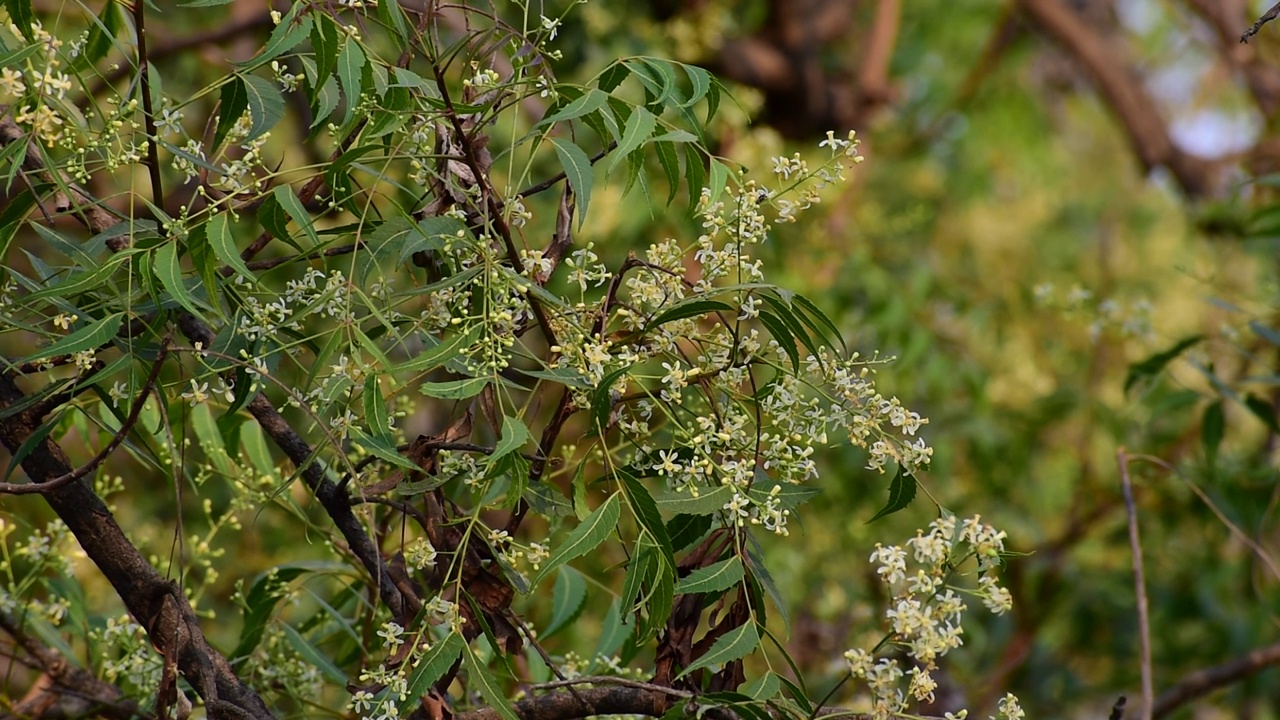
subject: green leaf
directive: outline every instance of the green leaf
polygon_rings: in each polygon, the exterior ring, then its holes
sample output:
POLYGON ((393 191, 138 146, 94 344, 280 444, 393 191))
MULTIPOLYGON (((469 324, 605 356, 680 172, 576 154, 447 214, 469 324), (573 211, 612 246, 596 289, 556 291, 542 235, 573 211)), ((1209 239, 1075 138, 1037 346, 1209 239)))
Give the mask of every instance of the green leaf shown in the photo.
POLYGON ((1277 419, 1275 407, 1267 400, 1252 393, 1248 393, 1244 399, 1244 403, 1247 409, 1266 425, 1272 433, 1280 434, 1280 423, 1277 419))
POLYGON ((248 75, 244 77, 247 95, 248 109, 251 115, 251 127, 245 142, 251 141, 260 137, 272 128, 284 117, 285 111, 284 98, 277 84, 255 75, 248 75))
POLYGON ((767 311, 759 311, 758 318, 768 330, 772 338, 778 342, 792 362, 793 372, 799 372, 800 359, 797 346, 786 324, 777 316, 767 311))
POLYGON ((529 430, 520 419, 510 416, 505 416, 503 421, 501 438, 496 444, 493 454, 488 459, 491 464, 504 457, 520 450, 531 438, 529 430))
POLYGON ((698 515, 694 514, 677 514, 667 525, 667 531, 674 549, 678 551, 686 549, 705 535, 712 525, 712 519, 709 514, 698 515))
POLYGON ((494 675, 480 663, 470 646, 464 646, 463 661, 469 678, 468 689, 477 690, 491 708, 504 720, 521 720, 509 700, 496 684, 494 675))
POLYGON ((704 187, 706 171, 704 165, 704 159, 697 144, 691 143, 686 145, 684 150, 685 164, 685 174, 688 190, 690 207, 696 207, 704 187))
POLYGON ((589 89, 581 96, 565 105, 553 114, 543 118, 535 127, 541 127, 583 116, 604 108, 609 97, 606 93, 596 89, 589 89))
POLYGON ((30 43, 35 43, 33 28, 35 19, 33 13, 31 0, 5 0, 5 6, 13 23, 26 40, 30 43))
POLYGON ((605 172, 610 174, 620 161, 643 144, 646 140, 650 138, 655 130, 657 121, 655 116, 643 107, 636 107, 628 120, 621 139, 605 172))
POLYGON ((759 701, 766 701, 776 697, 781 689, 781 684, 778 676, 772 672, 766 672, 764 675, 740 687, 738 692, 759 701))
POLYGON ((1203 413, 1201 429, 1201 438, 1206 458, 1206 464, 1210 469, 1215 465, 1217 454, 1225 432, 1225 424, 1223 408, 1223 401, 1219 399, 1208 406, 1203 413))
POLYGON ((377 435, 368 433, 358 427, 351 427, 348 431, 351 440, 359 445, 371 454, 392 464, 407 470, 416 471, 421 470, 414 462, 398 451, 394 442, 389 435, 377 435))
POLYGON ((558 138, 550 138, 577 201, 578 227, 581 228, 588 209, 592 190, 593 175, 590 160, 582 149, 569 140, 558 138))
POLYGON ((603 434, 607 427, 612 409, 613 399, 611 395, 611 390, 617 380, 630 370, 630 366, 625 366, 614 370, 605 375, 593 392, 591 410, 592 424, 588 431, 603 434))
POLYGON ((696 670, 714 665, 721 665, 744 657, 755 650, 759 646, 760 638, 754 622, 750 620, 741 626, 721 636, 703 656, 697 659, 688 667, 683 670, 678 677, 682 677, 696 670))
POLYGON ((889 490, 889 498, 885 506, 880 509, 867 523, 868 524, 907 507, 916 496, 917 484, 914 476, 905 472, 900 466, 898 471, 891 482, 889 490))
POLYGON ((215 214, 207 224, 207 236, 209 244, 219 261, 231 268, 238 274, 256 284, 257 278, 242 259, 240 253, 236 247, 230 230, 228 212, 215 214))
POLYGON ((457 334, 420 353, 415 357, 391 368, 390 371, 397 374, 407 372, 417 373, 431 370, 445 365, 461 355, 461 348, 470 345, 479 334, 479 328, 472 328, 469 332, 457 334))
POLYGON ((219 148, 230 131, 248 107, 249 101, 248 89, 243 78, 238 75, 233 75, 222 85, 220 96, 218 122, 215 130, 212 150, 219 148))
POLYGON ((458 380, 439 382, 423 382, 420 387, 420 392, 425 395, 441 399, 450 399, 459 400, 473 397, 481 392, 489 382, 489 378, 465 378, 458 380))
POLYGON ((718 200, 726 185, 729 173, 728 167, 714 157, 710 161, 710 179, 708 183, 708 188, 710 191, 710 203, 714 204, 718 200))
POLYGON ((673 321, 690 317, 695 317, 714 312, 727 311, 734 311, 733 307, 721 301, 700 299, 695 297, 675 304, 659 314, 646 324, 645 333, 656 327, 673 321))
POLYGON ((194 298, 187 289, 184 282, 180 265, 178 244, 176 240, 164 243, 156 252, 154 258, 154 271, 167 292, 185 309, 197 317, 202 317, 201 313, 194 298))
POLYGON ((549 574, 567 562, 582 556, 600 546, 616 528, 620 517, 620 494, 614 494, 578 525, 555 551, 532 581, 531 586, 536 586, 549 574))
POLYGON ((1155 354, 1140 362, 1130 366, 1122 389, 1126 393, 1139 381, 1156 375, 1170 362, 1179 356, 1186 350, 1204 339, 1204 335, 1195 335, 1181 340, 1169 349, 1155 354))
POLYGON ((259 54, 245 63, 235 64, 241 69, 247 71, 261 66, 293 49, 309 36, 312 30, 313 18, 309 13, 298 18, 299 9, 306 7, 302 4, 293 4, 272 32, 259 54))
POLYGON ((400 717, 405 716, 422 703, 423 696, 429 692, 433 684, 443 677, 446 672, 451 668, 466 645, 462 637, 455 633, 451 633, 442 640, 436 642, 421 657, 411 671, 407 680, 407 694, 400 706, 400 717))
MULTIPOLYGON (((273 191, 272 196, 279 205, 299 226, 306 234, 311 241, 313 247, 322 244, 314 225, 313 218, 288 185, 279 185, 273 191)), ((287 231, 282 239, 289 236, 287 231)))
POLYGON ((365 419, 374 435, 390 439, 389 418, 385 401, 381 393, 377 374, 370 373, 363 384, 362 403, 365 415, 365 419))
POLYGON ((847 349, 845 342, 839 330, 823 311, 810 300, 801 294, 796 293, 791 296, 792 304, 800 309, 796 314, 804 324, 814 331, 816 335, 825 339, 828 344, 834 346, 832 340, 839 342, 842 348, 847 349))
POLYGON ((289 642, 297 652, 331 682, 344 687, 348 681, 346 674, 331 661, 328 656, 305 639, 298 631, 288 624, 283 624, 283 630, 289 642))
POLYGON ((658 496, 655 500, 660 510, 669 513, 704 515, 714 514, 722 510, 724 505, 732 499, 734 492, 734 488, 727 486, 721 486, 710 490, 702 490, 696 498, 688 493, 670 493, 658 496))
POLYGON ((673 201, 678 193, 680 185, 679 157, 673 144, 669 142, 654 141, 653 146, 668 183, 669 192, 667 202, 668 207, 673 201))
MULTIPOLYGON (((321 91, 328 83, 337 64, 339 36, 334 20, 325 12, 318 16, 311 33, 311 42, 314 52, 316 70, 314 74, 308 74, 307 79, 312 89, 311 104, 315 107, 321 91)), ((317 124, 323 122, 323 118, 318 115, 312 121, 317 124)), ((332 85, 336 92, 337 87, 336 82, 332 85)), ((333 102, 336 107, 336 96, 333 102)))
POLYGON ((719 592, 732 588, 742 581, 745 576, 744 569, 740 559, 735 556, 706 567, 696 569, 677 583, 675 590, 676 594, 712 593, 719 592))
MULTIPOLYGON (((753 533, 747 532, 748 546, 746 559, 746 566, 752 580, 759 585, 768 596, 783 619, 785 632, 789 632, 790 625, 789 616, 784 600, 772 576, 763 560, 763 553, 759 541, 753 533)), ((786 649, 779 644, 779 649, 785 653, 786 649)), ((752 597, 758 596, 758 592, 753 590, 752 597)), ((763 625, 766 632, 768 634, 767 625, 763 625)))
POLYGON ((579 617, 585 606, 587 595, 586 582, 581 573, 569 566, 561 566, 553 592, 553 603, 552 616, 546 627, 539 634, 539 638, 547 638, 567 626, 579 617))
POLYGON ((43 349, 23 359, 24 363, 100 347, 112 341, 115 337, 123 321, 124 313, 114 313, 81 328, 43 349))
POLYGON ((612 657, 632 635, 635 627, 634 623, 628 623, 624 620, 621 608, 621 602, 615 598, 606 614, 594 657, 612 657))
POLYGON ((666 565, 675 570, 674 550, 671 541, 666 531, 666 525, 653 498, 646 487, 636 477, 625 471, 620 471, 616 474, 621 481, 621 487, 627 497, 628 502, 639 523, 655 542, 661 551, 666 565))
POLYGON ((366 62, 366 54, 358 42, 352 38, 348 38, 338 58, 336 71, 346 100, 346 106, 341 124, 345 124, 350 118, 360 100, 362 92, 361 82, 362 78, 362 71, 366 62))
POLYGON ((243 623, 239 641, 229 659, 234 662, 249 655, 257 646, 261 640, 278 604, 287 594, 288 584, 302 575, 312 571, 308 566, 298 564, 279 567, 261 574, 254 582, 246 596, 243 612, 243 623))

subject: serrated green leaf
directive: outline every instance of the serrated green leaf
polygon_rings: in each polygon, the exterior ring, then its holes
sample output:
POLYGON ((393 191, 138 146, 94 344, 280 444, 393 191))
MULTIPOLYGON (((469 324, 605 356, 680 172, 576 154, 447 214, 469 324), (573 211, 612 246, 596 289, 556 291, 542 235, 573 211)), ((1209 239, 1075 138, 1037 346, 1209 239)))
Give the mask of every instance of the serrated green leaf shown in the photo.
POLYGON ((305 639, 300 633, 288 624, 282 625, 285 634, 290 643, 297 652, 331 682, 339 686, 346 686, 348 679, 341 669, 330 660, 328 656, 305 639))
POLYGON ((710 196, 709 200, 711 204, 716 203, 726 186, 729 174, 729 168, 717 159, 712 157, 709 164, 710 176, 708 183, 708 188, 710 192, 710 196))
POLYGON ((381 393, 377 373, 370 373, 363 384, 362 403, 365 415, 365 420, 368 424, 372 434, 381 437, 390 438, 389 419, 385 401, 381 393))
POLYGON ((489 382, 489 378, 465 378, 457 380, 440 382, 425 382, 420 385, 420 392, 424 395, 441 399, 451 399, 458 400, 470 398, 480 393, 489 382))
POLYGON ((233 476, 235 468, 227 452, 211 410, 207 403, 198 403, 191 411, 192 426, 202 450, 217 471, 228 477, 233 476))
POLYGON ((562 566, 559 570, 553 592, 552 616, 547 625, 539 634, 539 638, 547 638, 572 623, 581 613, 585 606, 587 595, 586 582, 581 573, 568 566, 562 566))
POLYGON ((421 657, 411 671, 407 680, 408 691, 400 707, 400 716, 404 717, 421 704, 423 696, 429 692, 432 685, 440 679, 451 668, 466 645, 462 637, 454 632, 434 644, 421 657))
POLYGON ((30 43, 35 43, 33 31, 35 17, 33 13, 31 0, 5 0, 5 6, 8 11, 11 20, 25 39, 30 43))
POLYGON ((738 692, 757 701, 766 701, 776 697, 781 689, 781 684, 778 676, 772 672, 766 672, 764 675, 740 687, 738 692))
POLYGON ((377 436, 366 432, 358 427, 350 427, 348 431, 351 441, 358 444, 371 454, 394 465, 407 470, 416 471, 421 470, 414 462, 398 451, 393 440, 387 435, 377 436))
POLYGON ((794 306, 800 309, 796 314, 817 336, 824 339, 831 345, 832 340, 840 343, 842 348, 847 349, 845 342, 839 330, 823 311, 808 298, 796 292, 791 298, 794 306))
POLYGON ((688 190, 690 207, 696 207, 700 199, 705 182, 705 170, 703 157, 697 144, 691 143, 685 145, 684 153, 685 165, 685 174, 688 190))
POLYGON ((651 137, 656 127, 657 121, 655 116, 643 107, 636 107, 627 122, 621 139, 605 172, 610 174, 620 161, 642 145, 651 137))
POLYGON ((777 316, 767 311, 759 311, 758 318, 768 331, 773 339, 778 342, 790 359, 793 367, 793 372, 799 372, 800 359, 797 346, 786 324, 777 316))
POLYGON ((669 568, 675 568, 674 551, 671 541, 666 531, 666 525, 653 498, 646 487, 635 477, 624 471, 619 471, 617 475, 621 481, 621 487, 626 495, 628 503, 641 526, 654 541, 662 553, 664 561, 669 568))
POLYGON ((725 504, 731 500, 735 491, 731 486, 721 486, 710 490, 702 490, 696 498, 688 493, 669 493, 655 497, 655 502, 660 510, 667 513, 702 515, 714 514, 722 510, 725 504))
MULTIPOLYGON (((753 533, 747 532, 748 546, 745 561, 749 576, 770 598, 782 619, 784 624, 784 630, 789 633, 790 625, 789 615, 784 599, 778 589, 776 583, 763 560, 763 552, 758 540, 753 533)), ((786 649, 779 642, 779 648, 785 655, 786 649)), ((762 625, 768 635, 767 624, 762 625)), ((753 589, 753 595, 758 595, 758 591, 753 589)))
POLYGON ((581 229, 588 210, 592 190, 593 174, 590 159, 580 147, 568 140, 560 138, 550 138, 576 199, 579 229, 581 229))
MULTIPOLYGON (((307 79, 312 89, 311 105, 315 106, 322 88, 332 79, 331 75, 337 63, 339 35, 333 19, 326 13, 318 16, 311 32, 311 42, 314 52, 316 71, 313 75, 309 74, 307 79)), ((316 123, 323 122, 323 118, 317 117, 312 121, 316 123)), ((334 86, 335 92, 337 88, 335 81, 334 86)))
POLYGON ((618 379, 624 375, 630 370, 630 366, 625 366, 607 373, 593 392, 591 410, 592 424, 589 432, 603 434, 607 427, 612 409, 612 402, 611 389, 618 379))
POLYGON ((889 498, 885 505, 866 523, 869 524, 881 518, 894 513, 907 507, 916 496, 917 484, 913 475, 905 472, 900 466, 891 483, 889 490, 889 498))
POLYGON ((257 278, 242 259, 240 253, 236 247, 229 225, 229 217, 227 213, 218 213, 211 218, 207 225, 207 238, 210 246, 221 263, 231 268, 238 274, 256 284, 257 278))
POLYGON ((348 38, 343 47, 338 57, 336 70, 346 101, 346 106, 341 124, 345 124, 350 118, 360 100, 362 92, 361 82, 363 69, 367 60, 364 50, 354 38, 348 38))
POLYGON ((634 623, 628 623, 624 620, 621 609, 621 602, 615 598, 605 616, 596 650, 595 657, 613 657, 632 635, 635 627, 634 623))
POLYGON ((685 73, 689 77, 692 87, 692 92, 685 104, 690 106, 703 98, 711 88, 714 81, 710 73, 706 70, 700 67, 682 63, 681 66, 685 73))
POLYGON ((59 355, 69 355, 76 352, 106 345, 114 338, 124 320, 124 313, 114 313, 83 327, 45 348, 22 359, 23 363, 31 363, 36 360, 43 360, 47 357, 55 357, 59 355))
POLYGON ((583 95, 565 105, 554 113, 543 118, 535 127, 541 127, 568 120, 581 117, 605 107, 608 97, 606 93, 596 89, 588 89, 583 95))
POLYGON ((745 576, 744 569, 740 559, 734 556, 706 567, 696 569, 677 583, 675 590, 677 594, 711 593, 724 591, 733 587, 742 581, 745 576))
POLYGON ((284 117, 285 111, 284 99, 279 87, 275 83, 254 75, 244 76, 248 107, 251 117, 251 126, 245 142, 257 139, 274 127, 284 117))
POLYGON ((183 278, 179 258, 179 250, 177 241, 168 241, 155 252, 153 269, 164 288, 182 307, 197 317, 203 317, 194 298, 186 288, 183 278))
POLYGON ((238 75, 232 75, 222 87, 220 94, 218 122, 215 131, 212 149, 220 148, 227 135, 248 107, 249 95, 244 79, 238 75))
POLYGON ((667 531, 673 546, 676 551, 684 550, 692 545, 705 535, 712 525, 712 519, 710 515, 678 514, 667 523, 667 531))
POLYGON ((306 6, 302 4, 293 4, 273 30, 260 53, 245 63, 237 64, 241 69, 247 71, 261 66, 292 50, 311 34, 313 19, 309 13, 297 18, 299 10, 306 6))
POLYGON ((529 430, 520 419, 510 416, 504 416, 501 437, 495 446, 494 453, 488 458, 491 464, 504 457, 520 450, 531 438, 529 430))
POLYGON ((487 703, 490 709, 494 710, 504 720, 521 720, 511 703, 498 686, 492 673, 480 663, 470 646, 464 646, 463 661, 469 678, 468 689, 477 690, 487 703))
POLYGON ((721 636, 703 656, 697 659, 688 667, 683 670, 678 677, 682 677, 696 670, 714 665, 719 665, 743 658, 757 648, 760 642, 759 634, 753 621, 748 621, 738 628, 732 630, 721 636))
POLYGON ((418 354, 413 358, 391 368, 391 372, 396 373, 410 372, 415 373, 427 371, 443 366, 461 355, 461 349, 471 344, 479 334, 479 328, 473 328, 467 332, 455 335, 418 354))
POLYGON ((649 331, 656 327, 673 321, 690 317, 696 317, 714 312, 727 311, 734 311, 733 307, 721 301, 693 298, 676 303, 659 314, 646 324, 645 331, 649 331))
POLYGON ((679 158, 673 143, 654 141, 653 146, 668 183, 669 189, 667 203, 668 207, 673 201, 678 193, 680 185, 679 158))
POLYGON ((535 587, 549 574, 567 562, 577 558, 593 550, 603 543, 616 528, 620 515, 620 494, 613 494, 589 516, 578 525, 555 551, 532 581, 531 586, 535 587))
MULTIPOLYGON (((288 185, 279 185, 273 191, 273 198, 289 217, 293 219, 310 239, 313 247, 320 245, 320 239, 314 225, 313 218, 288 185)), ((284 237, 288 238, 288 232, 284 237)))
POLYGON ((596 83, 597 87, 602 91, 606 93, 610 93, 620 85, 631 72, 629 67, 622 61, 616 61, 607 67, 597 76, 596 83))

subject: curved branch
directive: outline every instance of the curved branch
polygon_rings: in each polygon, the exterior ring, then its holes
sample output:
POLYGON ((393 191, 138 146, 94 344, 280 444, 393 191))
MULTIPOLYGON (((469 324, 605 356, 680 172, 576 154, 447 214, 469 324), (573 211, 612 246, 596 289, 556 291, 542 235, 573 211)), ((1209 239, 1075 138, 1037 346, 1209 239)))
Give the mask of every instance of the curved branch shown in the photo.
POLYGON ((1273 666, 1280 665, 1280 642, 1250 652, 1241 657, 1223 664, 1194 672, 1184 677, 1172 687, 1161 694, 1154 704, 1152 719, 1158 719, 1167 716, 1185 704, 1218 689, 1242 680, 1273 666))
POLYGON ((1155 103, 1138 78, 1123 47, 1109 41, 1089 26, 1069 4, 1055 0, 1019 0, 1018 5, 1032 22, 1052 38, 1083 67, 1124 129, 1131 145, 1145 172, 1157 167, 1165 167, 1170 171, 1186 195, 1194 198, 1213 194, 1219 190, 1220 165, 1185 152, 1175 144, 1164 120, 1157 111, 1155 103))

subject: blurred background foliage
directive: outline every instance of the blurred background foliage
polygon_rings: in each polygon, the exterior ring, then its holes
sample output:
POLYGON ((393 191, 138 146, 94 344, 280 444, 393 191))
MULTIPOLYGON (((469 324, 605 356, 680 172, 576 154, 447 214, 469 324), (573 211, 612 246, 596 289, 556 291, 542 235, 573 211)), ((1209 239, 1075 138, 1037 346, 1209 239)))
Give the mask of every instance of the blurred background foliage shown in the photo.
MULTIPOLYGON (((922 483, 939 503, 962 516, 981 510, 1023 554, 1008 565, 1014 612, 969 631, 964 650, 947 659, 947 685, 983 716, 1008 689, 1037 717, 1104 717, 1118 695, 1136 696, 1139 680, 1136 605, 1116 451, 1152 455, 1177 470, 1133 462, 1148 577, 1156 691, 1195 671, 1231 661, 1280 640, 1280 582, 1263 559, 1278 552, 1275 402, 1279 387, 1276 255, 1280 226, 1273 151, 1276 104, 1268 85, 1280 72, 1280 27, 1265 26, 1247 47, 1235 42, 1265 6, 1188 0, 1012 0, 983 4, 881 0, 592 0, 567 15, 560 31, 559 79, 582 81, 617 57, 646 53, 704 65, 721 75, 734 95, 712 128, 716 153, 766 171, 774 155, 815 154, 825 130, 857 129, 867 158, 851 184, 775 235, 766 251, 768 279, 806 294, 829 312, 857 350, 897 358, 879 373, 885 389, 928 417, 935 464, 922 483), (1106 89, 1119 71, 1145 92, 1135 112, 1106 89), (1097 61, 1080 29, 1109 53, 1097 61)), ((823 502, 811 504, 790 539, 766 544, 791 611, 790 649, 802 668, 833 683, 845 671, 839 652, 879 633, 867 554, 875 541, 902 537, 932 520, 936 509, 922 496, 910 509, 870 526, 865 523, 886 500, 888 477, 864 469, 866 458, 851 450, 824 457, 823 502)), ((209 10, 196 26, 190 13, 156 14, 154 34, 175 48, 157 59, 168 92, 190 93, 239 51, 252 51, 271 28, 264 3, 245 0, 209 10)), ((667 214, 650 212, 638 194, 649 192, 659 208, 666 188, 599 186, 583 232, 609 264, 663 236, 695 237, 697 226, 678 201, 667 214)), ((241 569, 324 556, 279 509, 268 509, 245 534, 219 534, 227 562, 241 569)), ((1280 671, 1259 669, 1177 717, 1280 717, 1280 671)), ((157 537, 134 539, 163 557, 175 509, 168 494, 130 486, 123 524, 154 516, 157 537)), ((555 651, 591 656, 601 629, 579 622, 550 641, 555 651)), ((42 523, 39 499, 5 497, 4 505, 36 527, 42 523)), ((210 614, 234 613, 217 581, 199 605, 210 614)), ((87 572, 84 593, 107 589, 87 572)), ((194 512, 185 532, 207 532, 194 512)), ((560 15, 565 3, 548 3, 546 15, 560 15)), ((299 492, 297 517, 312 514, 299 492)), ((48 19, 56 4, 35 3, 48 19)), ((234 643, 234 622, 220 640, 234 643)))

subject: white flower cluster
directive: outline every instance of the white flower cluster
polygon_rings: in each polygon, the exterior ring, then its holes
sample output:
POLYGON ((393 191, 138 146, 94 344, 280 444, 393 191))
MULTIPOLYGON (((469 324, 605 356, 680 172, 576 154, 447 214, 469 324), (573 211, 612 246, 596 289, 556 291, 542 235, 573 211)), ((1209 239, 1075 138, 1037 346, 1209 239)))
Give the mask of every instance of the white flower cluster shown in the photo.
MULTIPOLYGON (((1010 610, 1013 601, 1007 589, 1000 587, 994 573, 1004 549, 1005 533, 981 522, 980 515, 958 523, 954 515, 946 515, 931 523, 927 534, 921 530, 903 546, 884 546, 878 542, 870 557, 882 581, 889 587, 892 597, 885 615, 890 627, 889 641, 903 650, 916 664, 910 671, 904 672, 895 658, 876 657, 862 647, 849 650, 844 655, 853 676, 863 681, 871 692, 874 717, 887 718, 903 712, 910 701, 933 702, 936 684, 930 675, 940 657, 962 644, 964 603, 960 593, 980 597, 988 609, 998 615, 1010 610), (977 589, 959 588, 948 583, 968 559, 975 558, 980 575, 977 589), (909 676, 905 689, 900 681, 909 676)), ((1000 719, 1015 720, 1023 714, 1012 694, 1001 703, 1000 719)), ((947 717, 964 718, 965 713, 947 717)))

